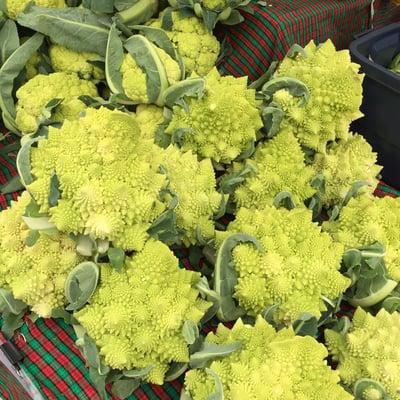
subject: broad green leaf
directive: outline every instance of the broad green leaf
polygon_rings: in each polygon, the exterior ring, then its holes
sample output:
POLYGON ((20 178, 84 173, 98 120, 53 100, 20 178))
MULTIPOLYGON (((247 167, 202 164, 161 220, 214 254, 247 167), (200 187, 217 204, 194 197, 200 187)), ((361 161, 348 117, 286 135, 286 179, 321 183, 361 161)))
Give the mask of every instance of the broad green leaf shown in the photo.
POLYGON ((242 316, 245 312, 244 310, 237 306, 233 298, 235 287, 237 283, 237 273, 235 269, 232 254, 233 249, 238 245, 242 243, 253 243, 260 252, 262 249, 261 244, 252 236, 242 233, 237 233, 226 238, 220 247, 218 252, 214 276, 214 290, 217 292, 221 299, 220 308, 218 312, 218 317, 223 321, 230 321, 235 320, 242 316))
POLYGON ((207 278, 203 276, 195 286, 196 289, 199 290, 200 296, 213 304, 206 312, 199 323, 204 324, 210 320, 215 316, 217 312, 220 307, 221 299, 217 292, 209 288, 209 284, 207 278))
POLYGON ((121 11, 130 7, 138 0, 114 0, 114 7, 119 11, 121 11))
MULTIPOLYGON (((218 13, 215 12, 206 8, 203 8, 201 18, 202 16, 205 25, 209 32, 212 32, 215 27, 215 26, 218 21, 218 13)), ((196 13, 196 8, 195 11, 196 13)))
POLYGON ((2 314, 3 323, 1 329, 2 332, 7 339, 11 339, 14 335, 14 332, 22 326, 24 322, 23 320, 24 314, 25 316, 25 311, 23 311, 18 314, 17 315, 9 312, 6 312, 2 314))
POLYGON ((17 50, 20 44, 17 27, 14 21, 10 20, 6 20, 2 27, 0 31, 0 66, 17 50))
POLYGON ((204 342, 200 350, 190 356, 190 367, 193 369, 203 368, 215 360, 226 356, 232 353, 237 350, 241 347, 241 342, 234 342, 229 344, 225 344, 221 345, 212 343, 204 342))
POLYGON ((220 191, 225 194, 233 194, 237 187, 245 181, 248 177, 257 172, 256 165, 250 161, 246 161, 245 165, 240 171, 232 173, 227 175, 223 175, 221 179, 219 180, 218 185, 220 191))
POLYGON ((215 391, 211 394, 208 396, 206 400, 224 400, 224 395, 223 386, 221 381, 217 373, 211 369, 207 368, 206 367, 205 371, 207 374, 213 377, 215 384, 215 391))
POLYGON ((296 205, 290 192, 281 192, 277 195, 276 195, 273 201, 273 205, 277 208, 283 207, 289 210, 295 209, 296 205))
POLYGON ((17 17, 17 22, 23 26, 37 31, 50 37, 51 41, 76 51, 85 52, 93 52, 105 56, 109 30, 111 23, 110 18, 96 14, 85 8, 78 7, 74 8, 47 8, 30 5, 26 10, 17 17))
POLYGON ((109 248, 107 252, 108 257, 111 265, 119 272, 122 268, 124 264, 125 258, 125 253, 123 249, 119 248, 109 248))
POLYGON ((304 83, 297 79, 288 77, 278 77, 270 80, 264 84, 261 90, 266 99, 266 100, 270 100, 276 91, 284 89, 288 91, 292 96, 301 98, 300 105, 303 106, 307 103, 310 97, 310 92, 308 88, 304 83))
POLYGON ((89 370, 89 374, 91 379, 101 399, 102 400, 109 400, 109 397, 106 390, 105 385, 106 387, 106 376, 102 374, 100 374, 98 368, 91 368, 90 366, 89 370))
POLYGON ((392 280, 387 280, 385 284, 381 286, 379 290, 374 291, 371 295, 364 297, 357 297, 359 298, 354 297, 349 300, 350 304, 356 307, 361 307, 366 308, 371 307, 380 302, 390 295, 397 285, 397 282, 392 280))
POLYGON ((86 106, 98 109, 98 108, 103 107, 105 107, 111 110, 124 110, 124 106, 123 105, 119 103, 113 102, 110 100, 105 100, 102 98, 98 97, 94 97, 83 95, 84 96, 79 96, 79 100, 81 100, 86 106))
POLYGON ((159 0, 137 0, 134 2, 131 1, 131 4, 128 8, 126 5, 127 1, 121 1, 117 0, 115 6, 115 7, 121 11, 115 15, 116 20, 121 23, 124 24, 133 29, 136 29, 132 26, 145 23, 150 20, 151 17, 156 14, 157 10, 158 10, 159 0))
POLYGON ((50 180, 50 188, 48 198, 48 202, 50 206, 51 207, 52 207, 56 206, 61 195, 59 187, 59 182, 58 178, 56 174, 53 174, 50 180))
POLYGON ((39 127, 41 125, 49 125, 52 121, 51 122, 52 117, 59 105, 63 102, 63 98, 54 98, 47 103, 43 109, 40 117, 38 123, 39 127))
POLYGON ((190 320, 188 320, 184 322, 182 329, 182 334, 186 342, 190 345, 194 344, 194 343, 199 335, 199 330, 197 324, 190 320))
POLYGON ((62 318, 67 324, 72 325, 78 325, 79 323, 73 315, 74 314, 70 313, 63 308, 61 307, 54 309, 52 311, 51 317, 54 318, 62 318))
POLYGON ((70 303, 66 310, 78 310, 86 304, 96 289, 99 277, 99 268, 95 263, 87 261, 80 264, 71 271, 66 280, 64 290, 66 299, 70 303), (75 283, 76 281, 79 287, 78 295, 76 295, 75 288, 75 283))
POLYGON ((19 75, 32 55, 37 51, 43 42, 44 36, 38 33, 36 33, 11 54, 3 64, 0 69, 0 109, 1 107, 4 122, 7 128, 13 132, 19 134, 19 132, 15 124, 15 118, 16 114, 13 96, 14 81, 19 75))
POLYGON ((27 308, 26 304, 20 300, 15 299, 11 292, 8 291, 3 288, 0 288, 0 310, 3 312, 9 312, 13 314, 18 315, 24 310, 27 308))
POLYGON ((113 395, 114 395, 122 399, 124 399, 131 395, 140 385, 142 380, 138 379, 121 379, 114 382, 111 390, 113 395))
POLYGON ((100 360, 99 353, 97 346, 95 342, 89 335, 85 333, 83 339, 82 351, 89 366, 89 367, 94 368, 98 368, 100 364, 100 360))
POLYGON ((230 26, 239 24, 245 20, 243 16, 241 15, 240 11, 236 10, 232 10, 228 18, 224 19, 220 19, 219 17, 220 22, 226 25, 230 25, 230 26))
POLYGON ((150 103, 155 104, 159 106, 163 106, 163 94, 169 85, 167 75, 163 64, 157 53, 153 44, 142 35, 132 35, 124 44, 124 46, 134 59, 139 66, 144 72, 146 74, 147 92, 148 99, 150 103))
POLYGON ((376 399, 383 400, 391 400, 391 397, 387 393, 385 388, 378 382, 368 378, 364 378, 357 381, 354 386, 353 392, 356 400, 361 400, 366 399, 365 392, 372 389, 376 391, 376 399))
POLYGON ((40 235, 39 231, 35 230, 30 230, 30 231, 27 237, 26 236, 25 242, 26 246, 31 247, 35 245, 37 241, 40 237, 40 235))
POLYGON ((343 206, 347 205, 352 198, 357 196, 360 189, 364 187, 365 186, 371 186, 371 184, 369 182, 365 181, 358 181, 354 183, 346 195, 343 201, 343 206))
POLYGON ((204 94, 205 88, 205 80, 202 78, 191 78, 177 83, 168 88, 163 94, 163 101, 166 106, 173 109, 173 106, 178 105, 183 106, 185 97, 202 98, 204 94))
POLYGON ((36 138, 31 138, 27 140, 22 144, 21 148, 18 153, 16 161, 17 170, 20 177, 21 183, 26 187, 34 181, 33 177, 31 173, 31 150, 33 145, 44 137, 34 137, 36 138))
POLYGON ((173 362, 171 365, 164 378, 165 382, 169 382, 173 381, 177 379, 182 375, 183 375, 188 368, 188 363, 183 363, 173 362))
POLYGON ((19 176, 14 176, 16 177, 11 178, 11 180, 5 184, 1 186, 0 190, 2 194, 7 194, 23 190, 24 189, 24 185, 22 184, 20 179, 19 176))
POLYGON ((107 83, 111 91, 116 94, 124 94, 124 90, 122 86, 122 75, 120 71, 121 66, 124 58, 123 44, 118 31, 113 23, 109 32, 107 43, 106 53, 105 60, 105 72, 107 83))
POLYGON ((105 13, 105 14, 109 13, 113 13, 114 10, 113 1, 109 0, 82 0, 82 6, 96 13, 105 13))
POLYGON ((277 310, 279 310, 279 304, 275 304, 271 306, 266 308, 261 314, 261 315, 269 324, 274 325, 275 323, 275 321, 274 316, 277 310))
POLYGON ((318 321, 316 317, 311 314, 307 313, 304 313, 300 315, 300 316, 293 324, 293 328, 296 335, 301 336, 311 336, 315 338, 318 336, 318 321))
POLYGON ((264 129, 266 133, 268 138, 272 138, 279 132, 281 123, 284 118, 285 113, 278 104, 272 103, 271 104, 263 108, 261 114, 264 126, 264 129))
POLYGON ((124 377, 131 378, 142 378, 148 375, 150 371, 155 367, 151 366, 148 366, 148 367, 138 370, 125 370, 122 372, 124 377))

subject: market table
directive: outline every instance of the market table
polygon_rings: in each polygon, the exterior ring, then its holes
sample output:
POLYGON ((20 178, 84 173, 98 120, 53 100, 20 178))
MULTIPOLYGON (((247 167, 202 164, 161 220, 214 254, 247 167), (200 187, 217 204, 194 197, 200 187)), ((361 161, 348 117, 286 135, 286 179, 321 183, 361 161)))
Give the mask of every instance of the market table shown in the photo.
MULTIPOLYGON (((338 48, 346 48, 354 35, 364 31, 372 26, 378 27, 400 19, 400 7, 396 7, 388 0, 374 0, 374 13, 371 13, 371 0, 282 0, 258 1, 254 0, 252 4, 255 14, 245 14, 246 21, 239 26, 219 28, 217 34, 221 40, 226 39, 225 56, 221 61, 219 67, 223 73, 238 76, 248 75, 251 80, 255 80, 265 71, 272 60, 281 59, 293 43, 304 45, 311 39, 321 42, 331 37, 338 48)), ((76 338, 72 328, 60 319, 39 319, 34 323, 28 320, 14 337, 14 342, 24 355, 23 367, 33 378, 45 399, 86 400, 84 399, 98 400, 99 398, 90 380, 88 371, 78 349, 74 344, 76 338)), ((163 386, 143 385, 128 400, 163 399, 178 399, 182 384, 182 378, 163 386)), ((2 156, 0 160, 0 185, 16 174, 14 157, 2 156)), ((389 195, 395 197, 400 195, 397 191, 381 183, 376 193, 379 196, 389 195)), ((19 195, 14 193, 6 196, 0 195, 0 209, 4 208, 19 195)), ((0 398, 9 399, 17 399, 3 384, 0 379, 0 398)), ((179 251, 175 254, 180 258, 182 267, 191 268, 185 251, 179 251)), ((4 143, 12 141, 9 137, 4 143)))

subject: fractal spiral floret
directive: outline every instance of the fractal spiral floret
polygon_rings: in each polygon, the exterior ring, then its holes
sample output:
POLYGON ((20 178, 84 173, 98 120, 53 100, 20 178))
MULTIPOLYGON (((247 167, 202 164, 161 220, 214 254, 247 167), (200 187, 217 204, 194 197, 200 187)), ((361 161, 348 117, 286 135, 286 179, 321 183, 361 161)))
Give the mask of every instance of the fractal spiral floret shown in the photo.
POLYGON ((216 392, 215 374, 223 388, 223 398, 229 400, 264 400, 268 399, 301 400, 316 400, 322 398, 326 400, 350 400, 354 398, 340 386, 338 373, 330 369, 326 364, 325 359, 328 353, 325 347, 313 338, 296 336, 291 328, 285 329, 278 332, 259 315, 254 326, 244 324, 239 318, 231 330, 220 324, 215 334, 211 333, 207 335, 206 342, 219 345, 239 342, 242 346, 230 355, 220 360, 213 361, 207 368, 197 369, 187 373, 185 379, 185 389, 192 396, 193 400, 201 400, 209 398, 216 392))
POLYGON ((148 241, 142 251, 127 260, 122 271, 117 272, 105 264, 101 268, 101 284, 91 300, 91 304, 74 315, 100 347, 100 353, 111 367, 119 369, 141 369, 152 366, 152 368, 146 378, 148 382, 162 384, 170 362, 189 362, 188 345, 182 333, 182 328, 185 321, 191 321, 197 325, 211 304, 199 298, 199 292, 194 287, 200 278, 200 274, 178 268, 178 261, 166 245, 155 241, 148 241))

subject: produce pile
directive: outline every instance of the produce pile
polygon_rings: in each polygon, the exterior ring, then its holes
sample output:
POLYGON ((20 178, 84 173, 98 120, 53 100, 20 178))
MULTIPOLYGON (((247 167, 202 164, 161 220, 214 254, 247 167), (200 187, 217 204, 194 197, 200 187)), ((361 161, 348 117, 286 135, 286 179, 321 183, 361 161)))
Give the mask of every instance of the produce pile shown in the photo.
POLYGON ((17 140, 2 151, 17 152, 18 175, 2 191, 22 190, 20 198, 0 214, 0 305, 4 332, 9 338, 25 319, 62 317, 75 328, 79 346, 101 397, 107 398, 107 390, 124 399, 144 382, 161 385, 185 374, 182 399, 280 400, 400 400, 400 289, 400 199, 373 197, 381 169, 374 151, 361 135, 350 131, 350 123, 360 117, 363 76, 346 51, 337 51, 330 40, 320 45, 294 46, 280 64, 274 63, 257 82, 249 83, 246 77, 221 76, 216 66, 225 49, 212 32, 217 23, 241 23, 243 11, 252 11, 249 1, 227 0, 124 0, 104 1, 22 0, 2 0, 0 23, 0 106, 4 125, 17 140), (174 251, 186 248, 193 269, 182 269, 174 251), (344 303, 356 309, 352 321, 338 312, 344 303))

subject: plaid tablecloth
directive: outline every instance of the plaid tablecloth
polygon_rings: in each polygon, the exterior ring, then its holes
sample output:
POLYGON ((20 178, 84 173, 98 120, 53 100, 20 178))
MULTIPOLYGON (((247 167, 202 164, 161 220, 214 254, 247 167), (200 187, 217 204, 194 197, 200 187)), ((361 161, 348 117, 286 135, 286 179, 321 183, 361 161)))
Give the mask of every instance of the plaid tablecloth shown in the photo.
MULTIPOLYGON (((222 72, 238 76, 248 75, 252 81, 264 72, 271 61, 275 59, 281 59, 293 43, 304 45, 312 38, 319 42, 331 37, 339 48, 347 47, 354 34, 361 32, 370 27, 371 0, 272 0, 264 2, 253 0, 254 15, 246 15, 246 22, 236 27, 225 27, 217 33, 220 38, 226 38, 227 52, 219 67, 222 72)), ((53 400, 100 400, 90 380, 88 372, 78 350, 74 344, 76 337, 71 327, 57 319, 40 319, 33 323, 28 320, 16 335, 13 341, 24 355, 23 367, 33 378, 45 399, 53 400)), ((177 400, 183 383, 181 379, 163 386, 143 385, 128 400, 177 400)), ((400 7, 396 8, 387 0, 375 0, 374 27, 380 26, 392 21, 400 20, 400 7)), ((0 159, 0 185, 16 174, 14 158, 2 155, 0 159)), ((382 183, 376 193, 379 196, 389 195, 396 197, 400 193, 382 183)), ((4 208, 18 195, 14 193, 9 195, 0 195, 0 209, 4 208)), ((182 267, 189 268, 187 254, 181 252, 177 254, 181 261, 182 267)), ((9 399, 6 388, 2 392, 2 382, 0 382, 0 398, 9 399)))

